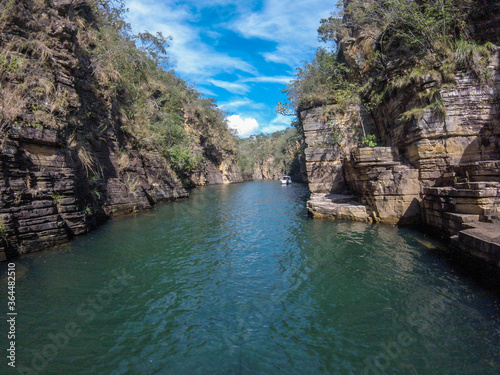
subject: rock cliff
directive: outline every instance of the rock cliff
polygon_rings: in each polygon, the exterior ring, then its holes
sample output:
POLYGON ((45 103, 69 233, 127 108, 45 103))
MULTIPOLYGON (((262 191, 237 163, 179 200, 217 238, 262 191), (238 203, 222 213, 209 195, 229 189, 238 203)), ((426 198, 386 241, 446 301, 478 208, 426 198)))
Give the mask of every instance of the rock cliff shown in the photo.
MULTIPOLYGON (((190 186, 241 181, 235 153, 235 144, 212 102, 206 103, 199 99, 176 76, 150 68, 149 84, 140 88, 143 102, 131 101, 126 82, 119 84, 127 70, 112 70, 97 53, 99 43, 108 38, 109 16, 91 0, 17 1, 3 1, 0 13, 0 46, 2 50, 0 67, 0 261, 20 254, 38 250, 66 242, 73 236, 87 232, 111 217, 150 209, 154 204, 189 197, 181 179, 191 180, 190 186), (190 131, 190 147, 199 153, 196 157, 163 147, 161 142, 171 136, 167 128, 161 128, 161 121, 180 124, 176 132, 190 131), (168 87, 187 92, 193 98, 173 106, 168 87), (162 115, 164 120, 153 123, 147 118, 162 115), (214 134, 222 140, 218 143, 209 138, 214 134), (195 160, 192 167, 186 167, 186 161, 195 160), (148 109, 154 103, 156 111, 148 109)), ((150 59, 118 36, 118 41, 149 64, 150 59)))
POLYGON ((151 208, 155 203, 188 197, 187 193, 170 169, 164 158, 154 152, 132 151, 128 154, 128 164, 124 167, 119 166, 124 154, 120 154, 118 143, 111 133, 96 141, 99 148, 88 152, 98 161, 103 173, 98 175, 88 176, 76 152, 69 147, 65 138, 55 130, 20 127, 11 129, 4 141, 0 158, 0 188, 1 202, 0 213, 2 221, 1 259, 10 258, 18 254, 38 250, 68 241, 72 236, 87 232, 104 220, 110 217, 151 208))
POLYGON ((304 148, 305 147, 303 135, 298 133, 296 128, 287 128, 289 129, 275 132, 271 134, 261 134, 244 138, 238 140, 238 152, 239 163, 243 176, 247 180, 280 180, 283 175, 287 174, 291 176, 293 182, 305 182, 306 178, 304 148))
MULTIPOLYGON (((486 82, 473 72, 459 71, 449 78, 450 84, 437 85, 430 76, 424 77, 438 91, 434 92, 439 99, 439 110, 431 106, 416 110, 422 103, 423 94, 415 86, 395 85, 383 97, 374 109, 368 110, 360 101, 336 111, 326 106, 302 109, 300 115, 307 145, 305 153, 309 185, 312 195, 308 205, 309 212, 316 217, 420 226, 452 241, 461 252, 483 260, 495 267, 500 267, 500 240, 497 235, 484 235, 482 240, 477 239, 478 233, 490 233, 499 230, 500 216, 500 101, 500 51, 494 46, 489 58, 483 57, 488 63, 483 73, 490 78, 486 82), (360 130, 375 134, 383 147, 359 147, 360 130)), ((369 55, 381 48, 372 31, 350 25, 349 33, 338 36, 340 56, 356 78, 378 74, 368 65, 369 55)), ((498 2, 483 6, 468 17, 475 37, 482 41, 498 42, 498 35, 494 32, 500 24, 498 13, 486 13, 487 7, 498 7, 498 2)), ((399 63, 389 60, 385 61, 388 66, 399 63)), ((381 81, 379 76, 371 82, 381 81)))

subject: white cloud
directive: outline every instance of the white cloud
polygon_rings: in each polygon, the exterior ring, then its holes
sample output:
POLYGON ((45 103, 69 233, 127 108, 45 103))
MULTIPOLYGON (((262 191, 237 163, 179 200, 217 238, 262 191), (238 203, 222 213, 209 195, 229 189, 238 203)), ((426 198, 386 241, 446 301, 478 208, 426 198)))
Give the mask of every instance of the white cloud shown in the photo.
MULTIPOLYGON (((267 62, 271 62, 283 64, 292 65, 291 62, 297 61, 297 56, 296 46, 292 45, 289 45, 285 43, 278 45, 275 51, 262 53, 262 57, 263 56, 267 62)), ((299 63, 300 64, 304 63, 301 60, 299 63)), ((310 47, 304 49, 310 49, 310 47)))
MULTIPOLYGON (((173 1, 165 1, 161 3, 153 0, 127 0, 127 6, 130 10, 127 14, 127 21, 131 23, 135 32, 147 29, 151 32, 162 32, 164 36, 173 36, 168 52, 176 64, 176 71, 187 76, 191 79, 201 83, 208 77, 213 76, 222 71, 229 72, 241 71, 252 74, 257 74, 257 70, 250 64, 242 59, 218 52, 210 46, 202 42, 200 34, 207 31, 192 24, 197 17, 190 5, 196 6, 196 3, 191 4, 187 2, 183 4, 177 4, 173 1)), ((226 1, 219 1, 218 4, 226 4, 226 1)), ((212 33, 212 38, 216 35, 212 33)))
POLYGON ((172 36, 168 53, 172 61, 176 63, 175 71, 190 84, 196 83, 202 93, 215 96, 214 92, 220 94, 219 98, 226 102, 218 104, 226 111, 238 114, 240 122, 253 119, 255 123, 268 124, 264 129, 284 128, 288 125, 284 122, 275 122, 273 108, 275 103, 259 103, 272 96, 271 90, 290 82, 293 69, 312 57, 315 49, 319 44, 316 33, 320 19, 328 17, 334 7, 334 3, 321 0, 247 0, 243 1, 225 0, 125 0, 130 10, 126 17, 133 27, 134 32, 148 30, 153 33, 160 31, 166 36, 172 36), (272 42, 259 44, 254 40, 247 45, 243 39, 234 38, 233 33, 237 33, 239 38, 258 39, 272 42), (227 99, 230 94, 214 89, 215 85, 241 98, 227 99), (249 46, 264 46, 256 50, 248 51, 249 46), (286 64, 279 71, 274 63, 286 64), (234 40, 238 40, 239 45, 234 45, 234 40), (266 59, 267 64, 260 66, 266 59), (207 22, 207 13, 211 18, 207 22))
POLYGON ((243 94, 247 93, 250 89, 251 88, 247 85, 240 83, 224 81, 212 79, 207 79, 207 81, 215 86, 222 88, 232 93, 239 94, 243 94))
POLYGON ((202 95, 208 97, 216 97, 217 95, 215 93, 208 89, 204 87, 196 87, 196 90, 202 95))
POLYGON ((237 130, 239 136, 246 137, 254 133, 258 130, 259 126, 257 120, 253 118, 244 118, 238 115, 232 115, 227 118, 229 128, 237 130))
POLYGON ((244 99, 238 99, 227 102, 219 103, 219 107, 220 107, 225 110, 229 111, 231 110, 235 110, 243 106, 248 106, 248 105, 253 102, 251 100, 247 98, 242 98, 244 99))
POLYGON ((263 103, 258 103, 253 101, 248 98, 236 98, 236 99, 226 102, 218 103, 219 107, 223 109, 223 110, 230 111, 238 110, 239 108, 244 107, 247 109, 256 109, 261 110, 266 108, 266 105, 263 103))
MULTIPOLYGON (((209 7, 213 7, 218 5, 220 6, 229 5, 233 5, 234 1, 235 0, 194 0, 196 1, 192 1, 193 5, 200 8, 209 7)), ((190 1, 185 1, 188 2, 190 1)))
POLYGON ((223 35, 222 33, 210 30, 206 30, 208 31, 205 31, 205 35, 215 40, 220 39, 223 35))
MULTIPOLYGON (((239 71, 257 75, 257 71, 253 65, 243 59, 219 52, 201 40, 201 34, 206 35, 217 40, 223 27, 238 33, 245 38, 256 38, 276 42, 278 47, 273 51, 265 51, 260 54, 269 62, 282 63, 295 68, 311 57, 318 44, 317 31, 320 19, 328 17, 333 9, 332 3, 321 0, 264 0, 261 11, 256 12, 252 10, 256 5, 254 1, 236 2, 232 0, 188 0, 181 2, 173 0, 126 0, 128 9, 127 18, 137 32, 146 29, 152 32, 161 31, 164 35, 173 37, 169 53, 177 64, 176 71, 200 83, 222 71, 233 73, 239 71), (207 8, 233 18, 226 24, 217 24, 219 30, 203 28, 195 25, 202 10, 207 8)), ((259 81, 266 82, 286 83, 284 77, 279 81, 259 81)))
POLYGON ((252 77, 241 79, 241 82, 247 82, 266 83, 273 83, 288 84, 295 77, 287 76, 254 76, 256 77, 252 77))

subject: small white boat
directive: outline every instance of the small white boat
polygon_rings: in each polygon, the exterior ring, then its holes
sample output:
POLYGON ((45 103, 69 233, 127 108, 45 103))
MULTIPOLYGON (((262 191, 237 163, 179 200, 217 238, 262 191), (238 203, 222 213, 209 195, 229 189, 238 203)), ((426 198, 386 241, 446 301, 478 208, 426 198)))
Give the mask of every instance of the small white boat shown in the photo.
POLYGON ((284 175, 281 179, 282 186, 283 185, 287 185, 292 183, 291 177, 286 175, 284 175))

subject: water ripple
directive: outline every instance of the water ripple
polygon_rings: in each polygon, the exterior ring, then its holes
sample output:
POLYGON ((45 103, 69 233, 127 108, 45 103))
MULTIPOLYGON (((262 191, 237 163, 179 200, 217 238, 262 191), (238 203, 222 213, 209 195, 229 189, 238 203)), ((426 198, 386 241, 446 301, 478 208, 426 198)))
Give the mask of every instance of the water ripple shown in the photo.
POLYGON ((496 297, 463 278, 430 252, 414 232, 388 226, 310 220, 305 213, 307 189, 299 184, 282 188, 279 183, 264 182, 210 187, 194 190, 189 200, 159 207, 150 213, 114 221, 87 236, 78 238, 63 252, 46 252, 30 255, 18 261, 23 275, 18 284, 23 315, 19 330, 31 334, 19 337, 19 357, 29 362, 35 351, 42 351, 48 340, 69 322, 75 321, 82 329, 57 356, 48 362, 46 373, 163 374, 284 374, 432 373, 436 374, 467 373, 496 374, 499 363, 499 343, 500 303, 496 297), (132 276, 126 288, 113 294, 111 303, 98 305, 90 322, 76 312, 83 303, 89 317, 90 304, 113 279, 115 269, 123 269, 132 276))

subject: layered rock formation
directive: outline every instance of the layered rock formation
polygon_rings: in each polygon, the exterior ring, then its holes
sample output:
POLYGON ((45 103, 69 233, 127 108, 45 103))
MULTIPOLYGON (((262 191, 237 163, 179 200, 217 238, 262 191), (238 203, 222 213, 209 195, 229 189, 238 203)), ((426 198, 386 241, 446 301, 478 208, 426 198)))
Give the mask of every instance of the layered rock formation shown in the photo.
MULTIPOLYGON (((449 79, 450 84, 442 85, 427 72, 418 84, 393 85, 381 98, 374 109, 368 112, 360 103, 337 111, 324 107, 304 109, 300 114, 308 147, 306 151, 306 162, 310 189, 313 194, 308 204, 309 212, 316 217, 421 226, 455 243, 460 251, 500 268, 497 236, 489 232, 498 229, 500 204, 500 50, 491 46, 491 62, 483 73, 489 80, 480 79, 477 72, 462 70, 449 79), (375 135, 384 147, 358 148, 356 138, 362 130, 375 135), (424 106, 429 103, 425 96, 431 89, 437 89, 438 107, 424 106), (332 142, 332 134, 339 130, 347 139, 332 142), (420 113, 408 117, 407 113, 420 113)), ((384 51, 387 65, 379 70, 368 63, 371 54, 382 48, 373 37, 374 30, 366 30, 351 24, 347 14, 343 21, 345 28, 337 34, 341 59, 347 66, 357 82, 363 82, 363 76, 370 76, 371 82, 385 82, 378 76, 384 72, 403 74, 410 70, 391 71, 388 66, 401 66, 401 56, 393 56, 390 51, 384 51)), ((499 8, 498 1, 490 4, 483 3, 469 14, 470 29, 475 40, 498 42, 497 30, 500 23, 498 13, 486 11, 499 8)), ((344 3, 360 3, 353 0, 344 3)))
POLYGON ((289 167, 285 171, 284 165, 276 162, 274 156, 270 156, 262 160, 255 163, 252 174, 247 176, 246 180, 272 180, 279 181, 285 173, 291 176, 293 182, 298 182, 303 183, 307 181, 307 175, 305 169, 305 158, 303 153, 297 155, 292 159, 289 167))
POLYGON ((48 129, 44 130, 20 127, 12 129, 4 142, 0 156, 0 189, 1 203, 0 212, 2 235, 0 242, 0 259, 4 260, 18 254, 38 250, 68 241, 73 236, 87 232, 109 217, 151 208, 154 203, 187 197, 187 192, 176 179, 163 158, 154 153, 135 152, 123 170, 120 166, 120 156, 117 142, 111 138, 102 143, 99 151, 94 154, 102 168, 102 174, 89 177, 75 152, 69 148, 64 137, 56 131, 48 129))
MULTIPOLYGON (((79 27, 91 28, 96 22, 92 8, 87 1, 59 0, 52 2, 37 2, 35 11, 30 1, 9 1, 1 12, 0 45, 5 53, 0 63, 0 260, 8 259, 20 254, 45 248, 68 241, 71 237, 88 231, 109 218, 151 208, 154 204, 188 197, 188 193, 172 169, 164 151, 148 140, 143 140, 126 131, 126 117, 117 106, 123 92, 115 93, 96 79, 96 67, 92 65, 90 52, 80 44, 79 27), (83 15, 79 21, 87 24, 76 22, 75 13, 83 15)), ((192 137, 200 139, 196 144, 199 149, 200 167, 191 175, 195 185, 226 183, 241 180, 233 146, 229 144, 222 150, 209 141, 201 142, 201 133, 192 137)), ((203 119, 203 129, 210 128, 209 120, 203 119)), ((197 125, 195 118, 190 124, 197 125)))
POLYGON ((263 160, 256 162, 253 169, 253 173, 250 179, 253 180, 279 180, 283 175, 284 171, 283 170, 283 166, 276 167, 275 159, 272 155, 263 160))
POLYGON ((233 157, 228 160, 224 160, 218 165, 209 159, 203 160, 198 168, 191 173, 189 177, 191 186, 202 186, 242 182, 243 180, 237 162, 233 157))
MULTIPOLYGON (((499 52, 490 67, 496 80, 487 85, 466 76, 457 76, 457 87, 444 89, 442 93, 445 115, 437 115, 428 109, 420 121, 402 123, 395 120, 407 107, 397 95, 373 115, 374 119, 365 119, 375 124, 384 143, 390 144, 392 148, 356 149, 352 141, 334 146, 329 139, 333 122, 341 125, 345 114, 339 115, 340 119, 327 122, 319 119, 322 108, 311 109, 301 113, 307 145, 306 158, 310 188, 312 193, 337 193, 345 191, 355 191, 376 213, 382 210, 375 197, 399 196, 404 202, 424 193, 425 187, 453 185, 458 179, 468 176, 475 181, 496 181, 496 162, 500 157, 500 73, 499 52)), ((384 222, 398 222, 395 218, 403 216, 401 211, 390 220, 385 220, 384 215, 375 214, 384 222)))
POLYGON ((353 120, 350 115, 354 109, 350 108, 346 115, 340 114, 331 118, 324 115, 326 108, 320 107, 301 112, 301 121, 304 132, 305 141, 307 146, 305 153, 305 162, 308 181, 310 191, 314 194, 341 193, 346 190, 346 185, 343 170, 343 161, 357 145, 355 138, 355 126, 352 125, 353 120))

